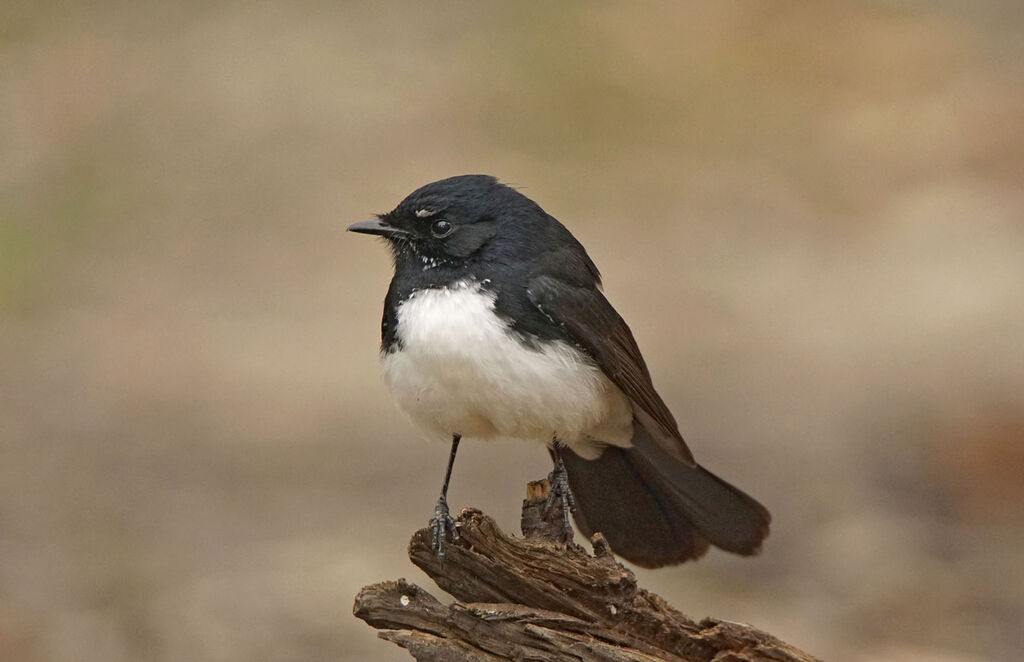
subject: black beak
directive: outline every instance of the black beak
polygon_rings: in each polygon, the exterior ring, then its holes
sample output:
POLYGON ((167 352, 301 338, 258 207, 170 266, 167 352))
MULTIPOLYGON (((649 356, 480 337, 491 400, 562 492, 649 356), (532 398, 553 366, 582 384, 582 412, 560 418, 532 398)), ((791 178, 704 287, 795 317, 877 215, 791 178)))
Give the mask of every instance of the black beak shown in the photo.
POLYGON ((360 233, 390 237, 398 236, 408 234, 407 231, 389 224, 385 221, 381 219, 373 219, 356 223, 348 227, 348 231, 360 233))

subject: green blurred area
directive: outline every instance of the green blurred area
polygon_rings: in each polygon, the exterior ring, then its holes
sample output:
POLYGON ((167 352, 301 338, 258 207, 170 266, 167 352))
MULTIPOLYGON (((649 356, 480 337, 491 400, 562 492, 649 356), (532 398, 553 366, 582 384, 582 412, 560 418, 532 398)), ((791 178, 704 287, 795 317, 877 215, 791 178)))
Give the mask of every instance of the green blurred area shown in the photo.
MULTIPOLYGON (((359 586, 399 575, 421 583, 405 557, 406 538, 430 516, 448 450, 426 445, 392 407, 377 372, 378 319, 390 269, 384 248, 344 234, 347 224, 387 210, 418 185, 453 174, 485 171, 517 186, 575 231, 604 273, 608 294, 633 328, 659 386, 699 459, 770 505, 776 524, 761 556, 745 560, 714 553, 695 565, 641 574, 641 580, 687 614, 750 622, 828 660, 965 662, 1022 659, 1024 622, 1024 311, 1019 294, 1024 277, 1024 12, 1017 1, 973 3, 499 3, 4 3, 0 42, 0 659, 35 661, 403 659, 348 612, 359 586)), ((453 477, 452 504, 480 506, 513 530, 524 483, 549 471, 544 451, 510 444, 467 445, 453 477)))

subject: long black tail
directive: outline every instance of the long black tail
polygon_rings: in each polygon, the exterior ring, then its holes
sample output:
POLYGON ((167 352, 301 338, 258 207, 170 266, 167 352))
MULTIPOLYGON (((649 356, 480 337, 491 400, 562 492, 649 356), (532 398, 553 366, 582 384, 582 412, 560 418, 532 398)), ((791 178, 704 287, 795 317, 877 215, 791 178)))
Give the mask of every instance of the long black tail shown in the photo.
POLYGON ((575 519, 581 530, 588 536, 600 531, 617 554, 638 565, 651 568, 680 563, 700 557, 711 544, 727 551, 742 555, 756 554, 769 531, 770 513, 754 499, 701 467, 686 465, 660 448, 637 422, 631 448, 606 447, 598 459, 587 460, 564 448, 558 450, 565 464, 576 505, 575 519))

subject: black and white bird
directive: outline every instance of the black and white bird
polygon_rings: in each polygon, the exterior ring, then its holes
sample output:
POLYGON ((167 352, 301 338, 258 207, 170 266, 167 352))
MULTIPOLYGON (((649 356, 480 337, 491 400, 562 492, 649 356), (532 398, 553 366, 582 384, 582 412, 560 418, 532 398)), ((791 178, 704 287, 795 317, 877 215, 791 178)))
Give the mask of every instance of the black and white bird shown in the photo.
POLYGON ((697 464, 681 435, 674 418, 656 390, 630 329, 601 292, 601 275, 583 247, 563 225, 526 196, 488 175, 462 175, 431 183, 411 193, 393 211, 351 226, 348 230, 384 237, 393 252, 395 272, 383 306, 381 361, 385 380, 399 407, 428 435, 452 440, 448 467, 433 521, 437 551, 442 552, 446 537, 457 537, 445 496, 460 439, 521 439, 548 446, 555 461, 555 484, 572 505, 576 522, 586 536, 601 531, 615 552, 640 566, 657 567, 699 558, 710 544, 742 556, 756 553, 769 530, 770 514, 760 503, 697 464))

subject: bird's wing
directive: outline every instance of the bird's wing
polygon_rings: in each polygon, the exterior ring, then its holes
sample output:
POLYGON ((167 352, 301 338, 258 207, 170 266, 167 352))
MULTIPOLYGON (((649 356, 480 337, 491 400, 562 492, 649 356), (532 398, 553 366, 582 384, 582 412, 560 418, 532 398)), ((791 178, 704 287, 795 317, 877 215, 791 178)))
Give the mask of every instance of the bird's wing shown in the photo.
POLYGON ((579 287, 550 276, 538 276, 529 281, 527 295, 534 306, 551 321, 563 328, 568 335, 632 402, 634 415, 652 437, 668 452, 686 464, 696 464, 679 431, 675 419, 655 389, 643 358, 628 326, 600 291, 593 287, 579 287))

